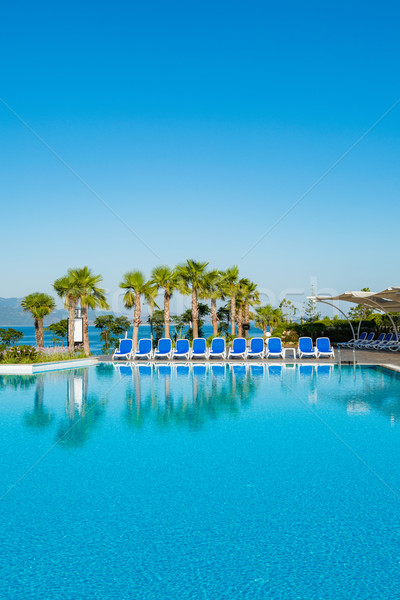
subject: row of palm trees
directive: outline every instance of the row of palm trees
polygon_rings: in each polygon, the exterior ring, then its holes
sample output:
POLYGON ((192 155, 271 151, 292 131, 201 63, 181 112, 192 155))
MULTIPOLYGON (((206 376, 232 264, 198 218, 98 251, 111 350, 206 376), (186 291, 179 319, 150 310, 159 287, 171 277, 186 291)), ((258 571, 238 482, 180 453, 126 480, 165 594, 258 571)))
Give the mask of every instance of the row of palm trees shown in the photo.
MULTIPOLYGON (((133 346, 137 345, 141 319, 142 299, 148 304, 151 320, 159 291, 163 289, 164 313, 164 336, 170 338, 170 302, 174 292, 191 296, 191 305, 193 338, 198 337, 199 300, 210 301, 213 336, 218 336, 217 301, 228 300, 230 307, 230 317, 231 335, 235 335, 247 337, 250 319, 254 317, 250 309, 260 304, 260 299, 256 284, 245 278, 240 278, 238 266, 233 266, 225 270, 207 270, 208 263, 188 259, 185 263, 172 268, 165 265, 155 267, 147 280, 140 270, 127 271, 119 285, 124 292, 124 304, 126 308, 133 308, 133 346)), ((86 266, 79 269, 69 269, 65 275, 54 282, 53 287, 58 296, 64 300, 65 307, 69 314, 68 336, 70 352, 74 352, 74 324, 75 310, 79 305, 83 321, 83 348, 86 355, 90 354, 88 328, 88 308, 109 309, 104 289, 99 287, 103 277, 94 273, 86 266)), ((31 312, 35 322, 37 346, 42 349, 44 338, 43 318, 52 312, 56 306, 54 300, 49 294, 35 293, 25 297, 21 303, 24 310, 31 312)), ((278 310, 268 306, 256 308, 256 325, 262 328, 265 336, 267 326, 277 324, 280 318, 278 314, 278 310)))

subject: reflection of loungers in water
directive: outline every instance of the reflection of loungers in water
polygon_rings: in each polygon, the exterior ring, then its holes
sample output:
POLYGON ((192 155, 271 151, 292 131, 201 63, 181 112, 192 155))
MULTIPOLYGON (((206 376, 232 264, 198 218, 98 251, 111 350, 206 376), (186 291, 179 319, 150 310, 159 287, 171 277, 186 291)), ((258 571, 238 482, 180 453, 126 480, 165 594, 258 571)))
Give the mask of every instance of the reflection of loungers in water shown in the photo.
POLYGON ((307 377, 308 377, 312 376, 313 372, 313 366, 311 365, 300 365, 300 376, 307 377))
POLYGON ((177 364, 176 369, 177 376, 184 377, 188 377, 190 373, 190 369, 189 365, 178 365, 177 364))
POLYGON ((263 377, 264 373, 264 369, 263 365, 255 365, 253 364, 249 366, 251 376, 254 377, 263 377))
POLYGON ((171 366, 167 365, 161 365, 159 366, 158 367, 158 371, 160 376, 167 376, 171 375, 172 371, 171 366))
POLYGON ((246 366, 244 365, 234 365, 231 367, 234 374, 237 379, 241 379, 245 378, 246 374, 246 366))
POLYGON ((318 365, 317 368, 317 373, 318 377, 325 378, 329 377, 332 368, 331 365, 318 365))
POLYGON ((268 372, 271 377, 280 377, 282 373, 282 366, 278 365, 269 365, 268 368, 268 372))
POLYGON ((132 375, 132 367, 126 365, 124 366, 120 365, 119 368, 120 372, 123 377, 131 377, 132 375))
POLYGON ((204 365, 193 365, 193 374, 197 376, 203 376, 203 378, 206 374, 206 370, 208 368, 204 365))
POLYGON ((150 377, 152 373, 152 369, 151 365, 139 365, 135 368, 137 368, 140 375, 144 377, 150 377))
POLYGON ((213 364, 212 366, 211 364, 211 371, 213 376, 216 377, 225 377, 225 374, 226 370, 225 365, 217 365, 213 364))

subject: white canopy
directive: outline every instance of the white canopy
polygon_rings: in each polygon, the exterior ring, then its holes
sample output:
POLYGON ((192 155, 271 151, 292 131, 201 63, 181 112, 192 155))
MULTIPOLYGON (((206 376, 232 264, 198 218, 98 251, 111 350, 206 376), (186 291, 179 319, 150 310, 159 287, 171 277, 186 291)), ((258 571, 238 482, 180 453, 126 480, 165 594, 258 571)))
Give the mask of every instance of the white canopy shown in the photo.
POLYGON ((379 292, 351 291, 335 296, 315 296, 311 298, 317 301, 321 302, 344 301, 362 305, 368 308, 382 311, 388 313, 400 312, 400 287, 391 287, 379 292))

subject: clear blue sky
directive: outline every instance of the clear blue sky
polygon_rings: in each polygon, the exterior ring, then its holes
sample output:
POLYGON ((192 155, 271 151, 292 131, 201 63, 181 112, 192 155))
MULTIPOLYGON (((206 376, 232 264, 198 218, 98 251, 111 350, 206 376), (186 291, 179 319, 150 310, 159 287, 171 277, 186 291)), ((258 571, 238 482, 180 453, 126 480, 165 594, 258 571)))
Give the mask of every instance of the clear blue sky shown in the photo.
POLYGON ((87 265, 104 275, 104 286, 114 295, 123 272, 140 267, 148 275, 155 264, 180 262, 189 257, 210 261, 215 268, 239 264, 242 274, 256 281, 262 290, 270 290, 272 301, 290 289, 308 291, 313 280, 319 291, 357 289, 367 285, 377 290, 399 282, 399 156, 400 104, 396 107, 244 258, 250 247, 399 99, 399 5, 395 2, 127 2, 101 3, 8 3, 3 6, 1 24, 1 98, 121 217, 123 223, 0 102, 2 272, 0 297, 21 296, 36 290, 51 291, 50 283, 70 266, 87 265), (135 230, 146 243, 140 242, 130 230, 135 230))

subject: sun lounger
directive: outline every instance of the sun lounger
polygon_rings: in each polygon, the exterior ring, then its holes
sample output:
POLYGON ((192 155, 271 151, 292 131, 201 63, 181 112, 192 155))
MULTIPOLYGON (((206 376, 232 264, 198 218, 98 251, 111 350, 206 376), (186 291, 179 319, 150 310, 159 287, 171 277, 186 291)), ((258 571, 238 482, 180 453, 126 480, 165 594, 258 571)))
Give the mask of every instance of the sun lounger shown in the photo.
POLYGON ((337 343, 338 347, 353 347, 353 345, 361 342, 365 341, 365 340, 367 336, 367 332, 363 332, 359 338, 358 339, 354 339, 354 338, 346 342, 337 343))
POLYGON ((385 338, 385 334, 383 333, 382 332, 376 340, 372 340, 368 342, 365 341, 360 347, 364 349, 372 349, 376 346, 380 344, 385 338))
POLYGON ((116 359, 123 358, 127 360, 131 359, 132 355, 132 351, 133 343, 132 339, 128 339, 127 338, 123 339, 120 339, 120 341, 119 348, 116 348, 112 356, 112 360, 116 359))
POLYGON ((375 335, 374 332, 370 332, 367 337, 363 341, 359 341, 356 345, 357 348, 363 348, 367 346, 368 344, 373 343, 375 335))
POLYGON ((211 348, 209 354, 209 358, 226 358, 226 348, 225 339, 223 338, 213 338, 211 348))
POLYGON ((189 341, 186 339, 178 339, 176 343, 176 347, 173 353, 173 358, 189 359, 190 355, 190 348, 189 341))
POLYGON ((315 350, 317 358, 323 357, 334 358, 334 351, 331 345, 330 340, 328 337, 319 337, 316 341, 316 348, 315 350))
POLYGON ((281 357, 283 360, 285 357, 285 351, 282 347, 282 343, 280 338, 274 337, 270 337, 267 342, 267 346, 265 354, 267 359, 273 357, 281 357))
POLYGON ((304 357, 316 357, 316 352, 314 347, 313 346, 312 339, 309 337, 301 337, 299 338, 298 349, 298 356, 300 359, 304 357))
POLYGON ((262 338, 252 338, 250 342, 250 348, 248 352, 247 353, 247 358, 263 358, 264 356, 264 339, 262 338))
POLYGON ((193 340, 192 347, 191 358, 207 358, 208 356, 208 352, 205 338, 196 338, 193 340))
POLYGON ((152 358, 153 354, 152 345, 151 339, 144 338, 139 340, 138 347, 133 357, 135 359, 140 359, 144 358, 148 360, 152 358))
POLYGON ((232 348, 229 349, 228 359, 233 358, 240 358, 245 359, 247 354, 246 338, 235 338, 232 344, 232 348))
POLYGON ((164 358, 171 359, 172 357, 172 343, 170 338, 161 338, 158 343, 158 347, 154 354, 154 358, 164 358))
POLYGON ((379 350, 383 350, 388 349, 388 348, 391 344, 393 339, 393 333, 387 333, 383 341, 376 345, 373 349, 379 350))

